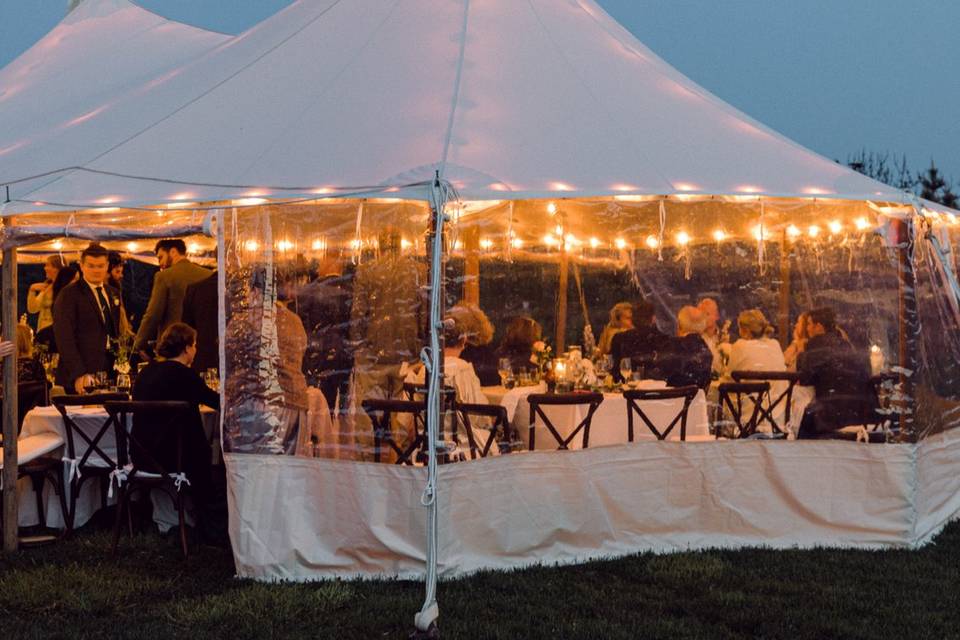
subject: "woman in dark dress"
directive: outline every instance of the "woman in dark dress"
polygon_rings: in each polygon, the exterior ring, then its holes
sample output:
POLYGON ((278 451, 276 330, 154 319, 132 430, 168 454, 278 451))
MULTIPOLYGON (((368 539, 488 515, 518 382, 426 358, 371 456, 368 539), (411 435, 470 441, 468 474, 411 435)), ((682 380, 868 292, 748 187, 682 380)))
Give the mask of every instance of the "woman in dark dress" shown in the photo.
POLYGON ((537 366, 531 360, 533 353, 533 345, 542 339, 542 328, 540 324, 528 316, 521 316, 513 319, 507 328, 498 352, 498 358, 509 358, 514 369, 533 369, 537 366))
POLYGON ((472 364, 482 386, 495 386, 501 383, 498 371, 498 357, 496 351, 491 344, 494 336, 494 327, 484 312, 476 305, 462 301, 453 308, 465 308, 469 314, 471 327, 466 337, 466 346, 461 353, 460 358, 472 364))
MULTIPOLYGON (((184 323, 174 323, 164 331, 157 346, 157 353, 163 359, 151 363, 138 374, 133 389, 133 399, 137 401, 186 401, 193 405, 183 431, 182 456, 182 470, 186 475, 193 493, 198 527, 205 538, 210 539, 220 535, 222 523, 215 521, 220 514, 219 501, 214 499, 211 449, 204 431, 199 409, 200 404, 219 410, 219 394, 207 386, 200 376, 190 367, 196 354, 196 331, 184 323)), ((176 467, 176 440, 165 418, 158 419, 150 415, 139 414, 134 417, 132 435, 138 446, 131 447, 131 459, 136 464, 149 464, 151 458, 171 471, 176 467)))

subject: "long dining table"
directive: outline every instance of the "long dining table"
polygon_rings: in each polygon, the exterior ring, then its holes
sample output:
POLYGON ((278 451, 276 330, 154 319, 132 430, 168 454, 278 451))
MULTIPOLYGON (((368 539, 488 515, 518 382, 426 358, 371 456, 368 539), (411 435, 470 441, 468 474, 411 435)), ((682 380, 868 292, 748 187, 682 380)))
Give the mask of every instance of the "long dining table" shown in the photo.
MULTIPOLYGON (((588 447, 628 443, 627 403, 621 392, 603 393, 603 399, 592 418, 588 447)), ((525 445, 529 447, 530 406, 527 399, 530 394, 546 392, 546 386, 542 384, 508 389, 501 386, 484 387, 483 391, 490 403, 505 407, 511 424, 525 445)), ((697 393, 688 410, 686 436, 687 441, 711 439, 706 396, 702 390, 697 393)), ((562 437, 567 437, 586 415, 588 408, 584 405, 567 405, 563 406, 542 406, 544 412, 562 437)), ((682 409, 683 399, 641 401, 639 406, 655 426, 663 432, 682 409)), ((536 420, 534 439, 537 450, 557 449, 557 442, 542 420, 536 420)), ((634 441, 649 441, 658 439, 641 420, 635 416, 634 427, 634 441)), ((637 388, 655 389, 666 387, 662 381, 645 380, 638 383, 637 388)), ((673 441, 680 441, 680 425, 678 421, 666 439, 673 441)), ((582 440, 579 434, 567 447, 571 449, 580 449, 582 440)))

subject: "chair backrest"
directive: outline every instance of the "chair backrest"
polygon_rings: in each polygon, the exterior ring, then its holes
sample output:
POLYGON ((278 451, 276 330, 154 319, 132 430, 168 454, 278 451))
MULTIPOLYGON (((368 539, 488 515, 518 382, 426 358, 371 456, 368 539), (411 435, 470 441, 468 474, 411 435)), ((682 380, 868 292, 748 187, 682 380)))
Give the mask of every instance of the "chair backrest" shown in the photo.
MULTIPOLYGON (((107 393, 103 394, 73 395, 57 396, 51 401, 61 415, 63 420, 67 447, 67 458, 72 459, 79 469, 90 466, 116 468, 118 461, 105 452, 103 444, 104 437, 113 430, 115 435, 115 419, 108 414, 96 432, 91 436, 81 429, 69 414, 68 408, 80 406, 103 406, 105 402, 127 400, 126 394, 107 393), (100 463, 91 464, 91 459, 100 463)), ((117 442, 118 452, 120 449, 119 442, 117 442)))
POLYGON ((425 423, 426 402, 421 401, 389 399, 379 399, 369 398, 362 401, 361 407, 370 419, 372 423, 374 434, 374 462, 381 462, 381 449, 384 442, 398 455, 397 464, 414 464, 411 455, 425 443, 425 435, 420 425, 425 423), (391 425, 393 416, 407 414, 412 415, 412 424, 414 431, 414 436, 411 442, 406 448, 402 448, 393 437, 391 425))
POLYGON ((538 416, 558 443, 558 450, 566 450, 577 434, 582 432, 582 448, 588 448, 590 428, 595 411, 603 401, 603 394, 599 393, 573 393, 544 394, 531 394, 527 397, 530 407, 529 434, 529 450, 535 450, 535 425, 538 416), (587 414, 566 438, 562 437, 541 407, 546 406, 574 406, 583 405, 588 407, 587 414))
POLYGON ((685 442, 687 418, 690 405, 701 389, 695 385, 684 386, 684 387, 652 389, 627 390, 622 393, 627 403, 628 433, 628 442, 634 442, 634 414, 636 413, 658 440, 665 440, 679 421, 680 425, 680 440, 685 442), (640 403, 650 401, 676 400, 682 399, 679 410, 666 427, 661 430, 651 420, 640 403))
POLYGON ((783 381, 787 383, 786 387, 774 398, 771 391, 766 392, 765 399, 761 406, 757 422, 767 421, 774 433, 784 433, 787 421, 791 420, 792 400, 794 389, 799 380, 799 372, 782 371, 739 370, 731 372, 731 377, 737 382, 760 382, 765 381, 773 383, 783 381), (782 403, 784 410, 783 424, 779 423, 774 416, 777 409, 782 403))
POLYGON ((509 440, 510 428, 508 414, 505 407, 497 405, 462 403, 457 402, 455 406, 457 412, 460 416, 470 443, 472 460, 478 457, 486 457, 496 439, 498 432, 504 440, 509 440), (481 447, 475 442, 472 418, 477 418, 488 420, 490 424, 489 430, 490 432, 487 441, 481 447))
POLYGON ((184 401, 104 401, 104 408, 113 420, 117 433, 118 462, 120 467, 125 467, 132 462, 134 470, 165 475, 183 472, 183 429, 189 421, 188 416, 194 405, 184 401), (161 430, 174 438, 176 455, 173 468, 157 459, 150 449, 139 440, 132 426, 138 415, 149 418, 151 429, 161 430), (131 452, 136 452, 136 456, 131 456, 131 452), (128 423, 132 428, 127 429, 128 423))
POLYGON ((745 382, 723 383, 718 386, 721 416, 725 407, 733 420, 740 438, 746 438, 756 434, 763 398, 768 395, 770 386, 769 382, 762 382, 745 382), (744 402, 746 398, 751 406, 748 416, 744 415, 744 402))
POLYGON ((17 387, 18 399, 18 436, 23 424, 24 419, 27 413, 37 406, 47 405, 48 387, 46 381, 32 381, 18 383, 17 387))

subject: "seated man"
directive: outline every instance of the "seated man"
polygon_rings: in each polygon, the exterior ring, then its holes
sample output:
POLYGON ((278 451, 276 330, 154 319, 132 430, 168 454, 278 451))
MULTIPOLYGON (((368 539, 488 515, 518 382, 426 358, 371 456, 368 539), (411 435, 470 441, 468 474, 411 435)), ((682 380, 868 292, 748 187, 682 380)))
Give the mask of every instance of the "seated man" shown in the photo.
POLYGON ((623 382, 619 365, 622 358, 630 358, 634 370, 643 367, 645 378, 663 378, 657 367, 658 357, 669 348, 670 338, 656 327, 655 310, 649 301, 640 301, 633 304, 633 320, 634 328, 615 335, 611 343, 611 354, 613 358, 613 377, 618 382, 623 382))
POLYGON ((706 315, 698 307, 684 306, 678 313, 677 318, 678 326, 677 337, 670 339, 668 351, 660 358, 659 371, 665 377, 669 386, 674 387, 693 385, 702 388, 709 387, 713 357, 709 347, 701 335, 707 323, 706 315))
POLYGON ((870 370, 867 352, 860 353, 838 330, 833 310, 825 307, 811 311, 808 316, 808 332, 810 337, 805 350, 798 357, 799 384, 815 387, 816 399, 805 409, 797 438, 812 438, 829 437, 831 432, 848 425, 861 424, 866 412, 872 409, 871 397, 867 388, 870 370))

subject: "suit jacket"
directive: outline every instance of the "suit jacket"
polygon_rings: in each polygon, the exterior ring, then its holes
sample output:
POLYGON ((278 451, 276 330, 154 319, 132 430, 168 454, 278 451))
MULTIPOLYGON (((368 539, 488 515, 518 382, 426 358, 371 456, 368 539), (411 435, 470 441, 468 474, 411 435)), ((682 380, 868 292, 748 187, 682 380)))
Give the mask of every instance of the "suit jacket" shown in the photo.
POLYGON ((351 278, 343 276, 323 276, 304 286, 297 297, 297 310, 308 336, 308 343, 303 363, 303 370, 311 386, 319 386, 322 379, 334 374, 348 375, 353 363, 353 359, 349 344, 349 336, 351 316, 351 278))
POLYGON ((867 352, 858 351, 852 344, 837 333, 833 332, 816 336, 808 341, 806 348, 798 357, 797 371, 799 375, 799 384, 815 386, 815 399, 806 410, 814 416, 816 431, 828 431, 845 425, 859 423, 865 412, 873 408, 873 395, 868 389, 870 370, 867 352))
MULTIPOLYGON (((100 314, 98 302, 94 293, 83 279, 66 286, 57 296, 54 306, 54 332, 59 355, 56 382, 72 394, 76 379, 83 375, 109 370, 112 365, 113 357, 107 350, 108 329, 100 314)), ((120 329, 120 292, 112 286, 103 284, 114 328, 120 329)))
POLYGON ((668 349, 660 357, 658 368, 660 372, 666 379, 668 386, 675 387, 694 385, 704 389, 708 388, 711 378, 712 354, 707 344, 699 334, 689 334, 682 337, 674 337, 669 340, 668 349))
POLYGON ((622 358, 631 358, 634 369, 640 366, 644 367, 644 374, 646 378, 666 379, 657 369, 658 359, 670 348, 670 338, 653 326, 632 329, 616 334, 611 343, 611 352, 614 362, 613 376, 618 382, 622 382, 619 370, 619 363, 622 358))
POLYGON ((219 322, 218 279, 215 272, 205 279, 189 285, 186 289, 183 304, 182 321, 197 330, 197 352, 193 364, 193 370, 200 372, 210 368, 219 368, 219 322))
POLYGON ((208 269, 184 259, 169 268, 160 271, 155 275, 150 299, 142 320, 134 342, 134 351, 144 350, 149 341, 158 339, 169 325, 181 321, 184 297, 188 286, 209 277, 211 273, 208 269))

